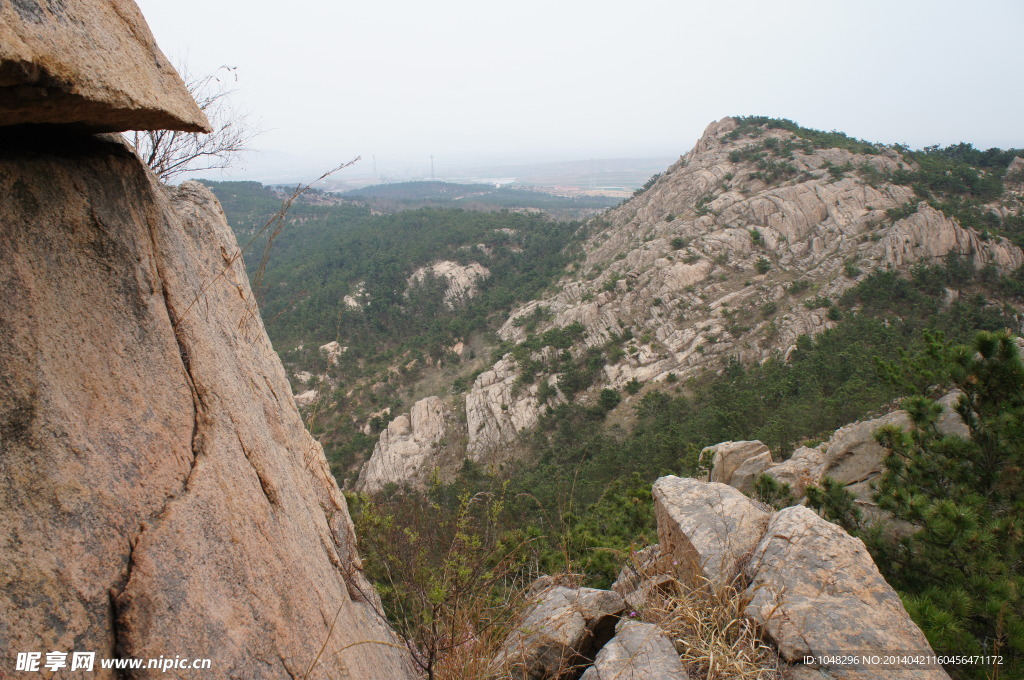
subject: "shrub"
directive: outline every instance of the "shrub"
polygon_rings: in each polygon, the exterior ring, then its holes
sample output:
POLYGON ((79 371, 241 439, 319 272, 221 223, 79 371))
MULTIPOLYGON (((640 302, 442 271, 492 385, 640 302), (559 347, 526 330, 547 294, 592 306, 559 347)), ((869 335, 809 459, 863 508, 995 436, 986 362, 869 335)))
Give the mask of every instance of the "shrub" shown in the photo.
POLYGON ((772 266, 771 261, 766 258, 762 256, 757 261, 755 264, 755 268, 758 273, 763 275, 767 273, 771 270, 772 266))
POLYGON ((605 412, 611 411, 613 409, 621 402, 621 396, 617 390, 607 388, 602 390, 599 396, 598 403, 599 407, 605 412))
POLYGON ((788 294, 795 295, 807 291, 810 287, 810 282, 806 280, 798 280, 790 284, 787 290, 788 294))
MULTIPOLYGON (((971 436, 944 435, 936 426, 944 410, 922 392, 903 401, 913 424, 907 431, 893 425, 884 426, 875 435, 887 453, 875 496, 878 506, 912 529, 909 535, 877 526, 858 532, 859 522, 847 497, 830 487, 807 495, 829 517, 862 535, 884 575, 901 594, 908 610, 939 654, 1003 654, 1005 668, 1021 668, 1024 661, 1024 537, 1020 515, 1024 493, 1024 366, 1013 337, 1005 332, 978 332, 971 346, 951 346, 939 335, 932 335, 924 352, 886 365, 883 375, 900 376, 900 385, 954 385, 964 393, 954 409, 971 436), (920 373, 920 380, 903 378, 920 373)), ((996 677, 982 665, 957 668, 960 677, 996 677)))

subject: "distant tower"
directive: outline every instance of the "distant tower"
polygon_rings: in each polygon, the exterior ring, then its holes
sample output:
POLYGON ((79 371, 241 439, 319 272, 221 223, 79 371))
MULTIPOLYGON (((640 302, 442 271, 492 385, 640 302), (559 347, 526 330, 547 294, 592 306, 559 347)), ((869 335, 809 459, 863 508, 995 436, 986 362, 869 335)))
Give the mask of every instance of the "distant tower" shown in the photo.
POLYGON ((433 155, 430 156, 431 164, 431 181, 435 181, 434 163, 434 159, 433 155))
POLYGON ((379 178, 377 173, 376 158, 374 154, 372 157, 373 163, 372 176, 374 184, 379 184, 379 178))

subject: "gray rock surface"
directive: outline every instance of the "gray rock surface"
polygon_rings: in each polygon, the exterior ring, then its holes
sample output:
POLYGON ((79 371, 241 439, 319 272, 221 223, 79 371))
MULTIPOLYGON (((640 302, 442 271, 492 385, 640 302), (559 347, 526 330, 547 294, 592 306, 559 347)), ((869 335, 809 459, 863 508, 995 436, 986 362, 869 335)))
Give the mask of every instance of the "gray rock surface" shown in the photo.
MULTIPOLYGON (((775 513, 745 570, 749 585, 746 593, 750 600, 745 613, 762 625, 785 660, 798 663, 804 656, 843 652, 848 654, 933 653, 925 637, 909 617, 899 597, 882 577, 862 542, 805 507, 794 506, 775 513)), ((899 669, 880 666, 833 666, 828 669, 835 678, 856 678, 890 680, 914 678, 944 680, 949 676, 940 668, 899 669)))
POLYGON ((657 480, 653 486, 659 541, 662 551, 671 558, 673 570, 682 582, 698 582, 702 579, 720 583, 728 583, 738 574, 744 562, 760 539, 770 514, 762 504, 752 500, 737 490, 724 484, 702 482, 694 479, 666 476, 657 480))
POLYGON ((556 585, 536 588, 534 601, 515 630, 510 634, 494 664, 498 668, 508 671, 515 678, 550 679, 569 678, 577 674, 582 666, 593 659, 593 652, 613 635, 615 623, 627 606, 617 593, 587 588, 574 589, 556 585))
POLYGON ((622 568, 611 589, 621 595, 629 607, 634 610, 641 609, 658 587, 672 580, 671 558, 662 553, 660 545, 654 544, 634 553, 622 568))
MULTIPOLYGON (((733 161, 729 154, 768 138, 790 140, 790 132, 774 129, 757 138, 727 139, 737 124, 730 118, 711 124, 693 149, 668 169, 647 191, 600 217, 584 247, 586 256, 579 273, 559 281, 558 291, 517 308, 498 332, 504 340, 522 341, 526 331, 515 321, 544 306, 553 316, 534 332, 578 322, 586 328, 585 346, 597 346, 630 330, 634 339, 620 342, 626 356, 606 366, 592 389, 621 388, 631 380, 660 383, 673 374, 682 381, 734 358, 746 363, 757 363, 778 352, 789 353, 800 335, 815 335, 834 325, 825 308, 809 309, 803 304, 817 296, 834 300, 858 281, 845 275, 845 263, 854 261, 862 271, 890 267, 905 270, 917 262, 935 262, 953 252, 971 259, 978 268, 991 264, 1003 272, 1024 264, 1024 252, 1004 239, 983 240, 979 234, 921 202, 909 187, 888 183, 868 184, 857 170, 836 181, 824 164, 868 166, 883 172, 911 167, 893 150, 874 155, 857 155, 838 148, 795 152, 791 163, 800 177, 770 185, 757 178, 758 167, 752 161, 733 161), (886 218, 886 210, 917 202, 918 212, 894 222, 886 218), (793 280, 805 281, 814 288, 798 295, 789 292, 793 280), (754 266, 762 256, 772 264, 767 274, 759 274, 754 266), (778 311, 765 315, 760 310, 770 302, 778 311)), ((476 412, 476 426, 470 429, 472 451, 500 448, 534 425, 544 406, 537 402, 506 403, 515 416, 478 408, 495 394, 494 378, 475 385, 466 399, 476 412)), ((508 356, 497 373, 504 389, 515 384, 515 367, 508 356)))
POLYGON ((157 129, 209 132, 209 124, 179 76, 157 46, 141 12, 132 0, 86 0, 62 1, 19 0, 0 3, 0 126, 41 123, 67 125, 99 132, 157 129))
POLYGON ((583 675, 581 680, 688 680, 688 676, 671 641, 653 624, 624 620, 617 626, 615 636, 598 653, 593 664, 583 675))
POLYGON ((445 304, 451 309, 457 308, 475 296, 480 282, 490 276, 490 271, 478 262, 471 262, 465 266, 453 261, 446 260, 437 262, 429 266, 419 268, 413 272, 408 281, 409 285, 421 284, 430 277, 443 280, 446 284, 444 299, 445 304))

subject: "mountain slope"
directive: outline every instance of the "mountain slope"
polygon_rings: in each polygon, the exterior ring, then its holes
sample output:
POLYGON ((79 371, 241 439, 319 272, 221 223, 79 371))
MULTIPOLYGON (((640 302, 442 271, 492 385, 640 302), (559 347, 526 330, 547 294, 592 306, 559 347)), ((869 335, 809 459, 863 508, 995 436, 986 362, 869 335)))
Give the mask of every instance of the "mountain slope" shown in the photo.
MULTIPOLYGON (((516 454, 520 437, 535 427, 549 407, 569 401, 597 402, 602 389, 641 391, 645 384, 675 384, 738 361, 747 365, 791 352, 801 335, 815 335, 835 325, 842 316, 834 301, 878 269, 908 272, 917 264, 934 264, 951 255, 994 277, 1020 270, 1024 254, 1008 237, 1017 236, 1021 204, 1012 151, 993 154, 931 149, 921 152, 869 144, 842 135, 805 130, 787 121, 729 118, 712 124, 690 152, 627 203, 589 222, 583 229, 585 259, 559 282, 556 292, 517 308, 498 332, 503 342, 497 363, 477 376, 463 403, 465 426, 457 418, 445 441, 465 441, 465 456, 453 455, 449 445, 446 465, 451 472, 461 459, 498 463, 516 454)), ((416 449, 417 464, 386 480, 423 482, 437 463, 428 454, 432 443, 416 449)), ((381 488, 383 480, 364 473, 360 488, 381 488)), ((390 453, 382 437, 373 456, 408 460, 390 453)))

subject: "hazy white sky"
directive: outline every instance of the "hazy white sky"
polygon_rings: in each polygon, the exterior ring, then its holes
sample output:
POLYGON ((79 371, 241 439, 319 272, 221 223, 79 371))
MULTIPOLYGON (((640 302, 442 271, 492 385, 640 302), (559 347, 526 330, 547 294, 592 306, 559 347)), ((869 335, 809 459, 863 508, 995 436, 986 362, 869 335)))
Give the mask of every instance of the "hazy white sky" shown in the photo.
POLYGON ((442 158, 529 160, 676 155, 687 152, 708 122, 732 114, 763 114, 790 118, 810 127, 841 130, 869 140, 919 145, 967 140, 979 146, 1024 146, 1024 54, 1020 40, 1024 26, 1024 3, 1019 0, 855 0, 737 0, 714 2, 683 0, 517 0, 502 3, 479 0, 342 0, 137 0, 165 54, 199 74, 227 64, 238 68, 238 105, 253 112, 265 130, 257 146, 310 158, 415 157, 433 153, 442 158))

